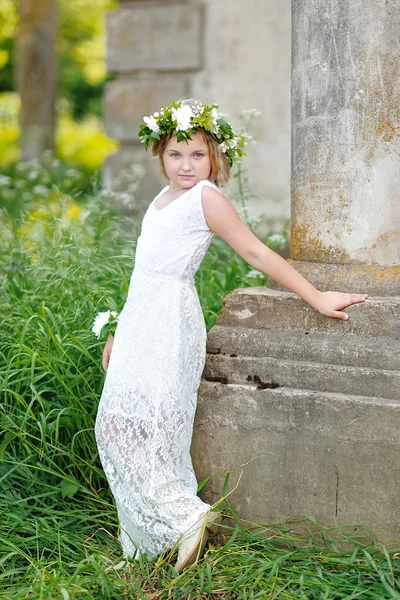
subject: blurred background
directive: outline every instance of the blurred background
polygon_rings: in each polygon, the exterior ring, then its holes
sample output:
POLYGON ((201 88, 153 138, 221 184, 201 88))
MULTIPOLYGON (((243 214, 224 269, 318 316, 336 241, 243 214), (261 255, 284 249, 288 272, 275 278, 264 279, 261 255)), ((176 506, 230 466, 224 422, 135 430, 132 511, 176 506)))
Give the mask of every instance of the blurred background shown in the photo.
POLYGON ((80 167, 89 176, 102 168, 105 158, 117 149, 118 143, 105 135, 102 116, 102 94, 107 77, 105 61, 105 12, 116 8, 117 3, 109 0, 82 0, 51 2, 18 0, 0 0, 0 165, 3 173, 10 171, 19 159, 40 158, 44 148, 52 150, 57 158, 80 167), (40 126, 39 139, 36 144, 25 137, 33 136, 32 129, 40 126), (45 129, 48 133, 45 140, 40 135, 45 129), (21 96, 24 103, 23 112, 21 116, 21 96), (21 124, 28 131, 21 133, 21 124))
POLYGON ((80 172, 75 176, 74 187, 85 190, 94 177, 109 189, 126 189, 134 167, 142 198, 149 202, 160 187, 159 176, 153 162, 139 143, 137 131, 143 116, 178 98, 192 96, 208 103, 217 102, 237 127, 254 134, 256 143, 249 145, 244 166, 249 185, 246 196, 250 212, 262 218, 263 233, 281 230, 290 215, 290 3, 259 0, 231 2, 228 12, 224 0, 181 0, 174 2, 145 2, 106 0, 19 0, 0 0, 0 168, 3 175, 14 177, 16 162, 42 158, 45 152, 80 172))

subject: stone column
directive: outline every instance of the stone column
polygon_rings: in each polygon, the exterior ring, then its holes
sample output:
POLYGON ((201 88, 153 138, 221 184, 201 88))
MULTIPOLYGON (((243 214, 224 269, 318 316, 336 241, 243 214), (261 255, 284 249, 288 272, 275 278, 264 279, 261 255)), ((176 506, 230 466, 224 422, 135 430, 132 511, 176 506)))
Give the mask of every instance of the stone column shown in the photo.
POLYGON ((56 93, 56 53, 55 49, 56 35, 56 5, 55 0, 20 0, 19 4, 20 18, 18 41, 18 88, 21 99, 20 121, 21 125, 21 141, 22 159, 27 160, 40 157, 45 149, 54 150, 55 109, 56 93))
POLYGON ((292 61, 292 199, 291 254, 292 264, 319 288, 366 292, 376 295, 400 294, 400 50, 398 41, 400 32, 398 4, 394 0, 382 1, 345 0, 328 4, 323 0, 293 0, 292 61))

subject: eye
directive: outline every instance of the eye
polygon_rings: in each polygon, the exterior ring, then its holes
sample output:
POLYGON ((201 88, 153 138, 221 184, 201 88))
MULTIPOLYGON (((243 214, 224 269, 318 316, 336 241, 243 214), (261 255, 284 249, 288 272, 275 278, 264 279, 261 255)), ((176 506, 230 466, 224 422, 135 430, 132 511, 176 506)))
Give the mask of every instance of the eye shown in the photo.
POLYGON ((204 157, 204 154, 200 152, 196 152, 198 153, 195 153, 195 156, 199 158, 200 156, 200 159, 203 155, 204 157))
POLYGON ((171 152, 170 155, 170 156, 174 158, 178 156, 179 156, 179 154, 175 152, 171 152))

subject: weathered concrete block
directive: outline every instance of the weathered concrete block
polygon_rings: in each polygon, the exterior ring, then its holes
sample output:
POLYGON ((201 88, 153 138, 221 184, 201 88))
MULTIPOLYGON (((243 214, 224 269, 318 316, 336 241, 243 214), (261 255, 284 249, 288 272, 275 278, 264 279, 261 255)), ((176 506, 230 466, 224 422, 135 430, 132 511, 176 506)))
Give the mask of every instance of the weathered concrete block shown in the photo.
POLYGON ((209 355, 247 356, 268 357, 297 361, 303 361, 305 357, 311 362, 389 370, 400 371, 400 339, 369 336, 361 340, 352 334, 348 334, 345 327, 342 333, 337 333, 333 336, 321 332, 315 331, 274 328, 275 329, 260 329, 244 327, 226 327, 216 324, 209 332, 207 340, 207 351, 209 355))
POLYGON ((320 314, 297 295, 289 292, 282 292, 263 287, 254 287, 236 289, 226 297, 224 309, 218 319, 219 325, 272 329, 276 327, 307 331, 316 331, 328 333, 355 334, 365 336, 400 338, 400 323, 399 319, 400 305, 400 297, 369 297, 365 302, 348 307, 346 311, 350 317, 348 321, 330 318, 320 314))
POLYGON ((188 94, 188 82, 185 76, 158 76, 133 77, 132 79, 123 78, 107 84, 105 92, 104 109, 104 116, 108 134, 122 141, 139 141, 138 134, 139 127, 143 122, 143 116, 147 116, 173 101, 183 97, 188 94))
POLYGON ((107 14, 107 32, 108 42, 107 65, 108 70, 120 72, 147 70, 167 71, 200 69, 202 62, 202 21, 203 7, 199 5, 168 2, 164 5, 156 4, 123 6, 117 11, 107 14))
POLYGON ((283 387, 335 392, 352 395, 362 395, 400 400, 400 371, 394 371, 364 367, 324 364, 309 361, 305 353, 302 361, 296 360, 278 359, 274 357, 229 356, 213 355, 209 356, 206 365, 204 375, 205 379, 218 380, 225 377, 229 383, 245 384, 250 381, 261 381, 268 385, 273 383, 283 387))
MULTIPOLYGON (((400 475, 400 401, 295 389, 256 390, 254 386, 213 383, 203 380, 200 387, 192 448, 193 461, 197 477, 200 481, 211 475, 232 472, 230 490, 242 470, 243 474, 238 488, 230 497, 230 501, 243 519, 256 523, 280 522, 303 514, 312 514, 322 523, 329 526, 359 524, 368 526, 382 542, 400 537, 400 512, 398 500, 398 483, 400 475)), ((211 479, 204 493, 204 498, 212 503, 219 499, 224 479, 224 475, 211 479)))
MULTIPOLYGON (((192 448, 193 463, 199 480, 221 473, 232 472, 232 489, 241 470, 243 474, 239 487, 229 498, 242 519, 261 524, 280 522, 306 514, 312 515, 327 526, 366 525, 382 542, 400 536, 397 478, 400 474, 400 353, 399 297, 369 298, 367 302, 347 308, 351 319, 347 322, 322 316, 294 294, 256 287, 234 290, 225 300, 223 309, 207 340, 207 358, 199 393, 192 448), (281 386, 268 390, 273 381, 281 386)), ((214 504, 220 496, 223 483, 223 478, 213 477, 204 494, 206 500, 214 504)))

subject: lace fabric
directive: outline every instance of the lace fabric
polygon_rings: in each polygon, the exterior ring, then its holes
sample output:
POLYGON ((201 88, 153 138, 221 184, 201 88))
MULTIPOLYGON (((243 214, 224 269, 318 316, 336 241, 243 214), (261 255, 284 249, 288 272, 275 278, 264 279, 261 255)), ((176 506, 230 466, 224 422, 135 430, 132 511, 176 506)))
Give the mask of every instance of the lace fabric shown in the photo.
POLYGON ((162 209, 157 209, 154 204, 167 188, 163 189, 149 206, 143 219, 127 299, 120 314, 112 351, 96 418, 95 433, 100 459, 116 503, 120 524, 120 541, 125 555, 138 557, 142 553, 154 556, 173 547, 183 533, 187 533, 210 507, 197 496, 197 484, 190 455, 190 449, 198 390, 206 356, 206 328, 194 281, 194 276, 207 250, 213 235, 204 217, 200 193, 205 185, 215 186, 208 181, 201 181, 162 209))

